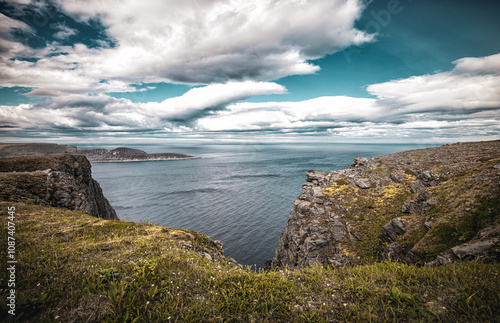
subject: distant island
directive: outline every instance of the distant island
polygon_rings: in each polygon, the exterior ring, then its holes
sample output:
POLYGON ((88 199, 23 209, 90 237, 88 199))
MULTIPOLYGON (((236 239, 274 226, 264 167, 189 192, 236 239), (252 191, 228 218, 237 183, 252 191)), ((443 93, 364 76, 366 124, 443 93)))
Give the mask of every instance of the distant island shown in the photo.
POLYGON ((155 153, 149 154, 142 150, 124 147, 119 147, 109 151, 101 148, 93 149, 78 147, 70 145, 63 145, 47 143, 0 143, 0 156, 24 156, 42 154, 58 154, 65 153, 85 155, 90 162, 124 162, 147 161, 177 160, 190 159, 198 159, 199 157, 176 153, 155 153))

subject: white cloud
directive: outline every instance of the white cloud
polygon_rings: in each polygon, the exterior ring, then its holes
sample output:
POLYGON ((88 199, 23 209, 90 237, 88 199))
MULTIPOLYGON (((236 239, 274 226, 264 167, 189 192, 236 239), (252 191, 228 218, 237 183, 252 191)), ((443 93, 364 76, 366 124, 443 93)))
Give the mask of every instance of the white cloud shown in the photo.
POLYGON ((248 98, 252 96, 275 94, 281 94, 286 92, 285 88, 278 84, 270 82, 259 82, 247 81, 245 82, 230 82, 223 84, 215 84, 197 88, 193 88, 181 96, 167 99, 162 102, 158 103, 151 102, 142 104, 141 109, 144 114, 159 117, 163 119, 189 119, 198 114, 209 109, 211 111, 223 108, 228 104, 248 98))
MULTIPOLYGON (((61 46, 56 41, 43 49, 33 50, 7 39, 9 31, 13 28, 29 29, 26 25, 2 15, 0 47, 6 60, 0 62, 1 75, 0 86, 6 87, 19 86, 35 88, 29 95, 44 96, 55 96, 75 94, 137 91, 130 84, 144 82, 161 82, 195 84, 226 83, 230 81, 267 81, 290 75, 315 73, 319 68, 308 61, 342 50, 347 47, 371 41, 374 37, 354 28, 354 23, 364 8, 362 0, 249 1, 237 0, 229 2, 225 0, 203 1, 150 0, 147 5, 133 0, 117 0, 103 1, 59 0, 59 4, 62 9, 77 19, 100 19, 110 37, 116 40, 117 46, 92 49, 77 43, 72 46, 61 46), (19 56, 42 58, 35 63, 14 59, 19 56)), ((57 39, 66 39, 79 31, 60 23, 53 36, 57 39)), ((44 2, 36 2, 31 6, 42 6, 44 2)))
POLYGON ((152 102, 144 103, 133 102, 127 99, 117 99, 107 95, 88 95, 76 94, 54 97, 38 103, 21 105, 16 107, 4 106, 0 110, 0 118, 6 126, 17 126, 23 128, 42 128, 61 127, 86 128, 96 130, 111 129, 163 129, 161 128, 188 130, 186 126, 179 126, 174 123, 179 122, 189 123, 191 119, 196 119, 205 114, 209 114, 218 109, 222 109, 227 105, 252 96, 285 93, 286 89, 282 86, 275 83, 246 81, 248 82, 229 82, 225 84, 217 84, 191 89, 182 96, 171 98, 159 103, 152 102))
POLYGON ((495 138, 500 131, 500 106, 498 98, 498 74, 490 57, 473 60, 459 60, 455 69, 451 72, 420 76, 372 85, 367 88, 379 98, 322 97, 296 102, 239 102, 251 96, 286 93, 286 89, 281 85, 270 82, 231 82, 194 88, 182 95, 159 102, 138 103, 125 99, 118 99, 105 95, 90 95, 75 94, 56 97, 41 102, 13 107, 0 107, 0 118, 4 129, 22 131, 27 129, 42 131, 89 131, 103 133, 121 133, 129 131, 162 134, 184 133, 193 136, 203 133, 252 131, 256 132, 293 135, 312 135, 323 134, 339 138, 380 138, 389 140, 393 138, 405 139, 424 138, 495 138))
MULTIPOLYGON (((149 1, 147 6, 134 0, 116 1, 89 1, 70 0, 58 2, 67 12, 81 18, 99 17, 108 28, 108 33, 118 41, 119 47, 101 51, 91 64, 82 64, 85 71, 93 75, 135 81, 161 81, 200 84, 223 82, 231 80, 270 80, 289 75, 314 73, 318 68, 307 61, 322 57, 327 54, 339 51, 353 44, 358 45, 372 40, 372 36, 353 28, 354 22, 361 14, 363 7, 362 1, 354 0, 292 1, 281 2, 273 1, 186 1, 149 1)), ((78 55, 71 58, 78 62, 78 55)))
POLYGON ((58 31, 52 36, 57 39, 63 40, 78 33, 78 30, 74 29, 62 24, 57 24, 54 28, 58 31))
POLYGON ((226 111, 221 111, 214 115, 199 119, 197 123, 197 129, 203 131, 225 131, 275 129, 310 128, 325 128, 338 126, 339 122, 348 121, 359 122, 373 119, 379 117, 381 109, 376 104, 376 99, 355 98, 339 96, 335 97, 323 97, 297 102, 274 102, 252 103, 246 102, 230 105, 226 111))
MULTIPOLYGON (((35 63, 27 61, 14 59, 15 60, 4 59, 0 61, 0 86, 8 87, 20 86, 34 88, 28 95, 43 96, 58 96, 72 94, 101 93, 110 92, 131 92, 136 91, 136 87, 131 87, 128 82, 117 80, 103 80, 90 75, 78 67, 79 65, 69 59, 64 55, 55 55, 57 56, 45 57, 40 59, 35 63)), ((79 44, 74 46, 71 50, 88 56, 95 54, 96 50, 88 49, 84 44, 79 44)), ((33 51, 23 46, 19 45, 15 56, 22 54, 26 56, 33 51)), ((49 54, 53 48, 49 47, 43 50, 43 52, 49 54)))
POLYGON ((476 110, 491 109, 500 109, 500 54, 490 56, 479 58, 464 58, 454 62, 457 66, 450 72, 438 73, 433 75, 415 76, 409 78, 371 85, 367 87, 368 92, 379 97, 379 103, 388 107, 398 114, 407 113, 438 112, 471 113, 476 110))
POLYGON ((32 1, 30 0, 11 0, 9 1, 21 4, 25 4, 25 5, 30 3, 32 1))
POLYGON ((479 74, 483 73, 488 74, 500 74, 500 54, 497 54, 479 58, 471 57, 461 58, 453 63, 457 65, 454 69, 455 72, 461 74, 479 74))
POLYGON ((378 98, 372 99, 341 97, 324 97, 298 102, 275 102, 253 103, 245 102, 229 105, 228 109, 199 119, 196 124, 198 131, 243 131, 254 130, 317 129, 341 136, 394 136, 414 136, 419 132, 423 134, 435 131, 442 134, 450 133, 461 134, 465 128, 472 135, 493 134, 500 129, 500 54, 479 58, 465 58, 455 62, 456 66, 452 71, 430 75, 418 76, 368 86, 368 91, 378 98))
MULTIPOLYGON (((28 50, 24 45, 13 40, 13 38, 9 33, 14 29, 20 29, 26 32, 32 32, 30 27, 24 23, 14 19, 8 17, 1 13, 0 14, 0 58, 3 58, 2 61, 24 52, 28 50)), ((0 73, 2 73, 1 69, 0 73)))

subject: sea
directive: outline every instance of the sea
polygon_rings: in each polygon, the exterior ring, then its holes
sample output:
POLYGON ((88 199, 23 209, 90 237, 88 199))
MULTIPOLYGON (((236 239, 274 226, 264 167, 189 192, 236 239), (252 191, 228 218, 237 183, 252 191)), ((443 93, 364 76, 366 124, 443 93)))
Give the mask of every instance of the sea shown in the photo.
POLYGON ((332 171, 348 167, 355 157, 373 157, 401 151, 437 146, 432 144, 343 144, 267 143, 263 144, 217 143, 172 144, 164 143, 104 144, 73 143, 78 146, 85 147, 113 149, 120 146, 141 149, 149 153, 171 152, 188 154, 202 158, 188 160, 109 163, 92 163, 93 177, 100 183, 104 194, 116 211, 119 219, 137 222, 145 221, 169 227, 195 230, 223 243, 224 255, 233 258, 241 264, 258 269, 263 267, 266 261, 274 258, 279 237, 284 227, 295 199, 301 192, 301 187, 306 181, 305 171, 310 170, 332 171))

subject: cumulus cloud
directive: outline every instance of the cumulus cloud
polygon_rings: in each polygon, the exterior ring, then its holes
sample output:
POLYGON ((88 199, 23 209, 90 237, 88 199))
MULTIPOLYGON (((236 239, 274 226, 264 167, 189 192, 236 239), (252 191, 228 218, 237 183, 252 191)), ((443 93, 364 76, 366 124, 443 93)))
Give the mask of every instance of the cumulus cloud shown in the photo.
POLYGON ((227 131, 250 130, 285 129, 309 128, 307 129, 335 127, 341 122, 361 122, 375 118, 380 115, 381 108, 376 105, 376 99, 355 98, 339 96, 333 97, 323 97, 297 102, 289 102, 239 103, 228 106, 227 110, 219 112, 215 115, 202 118, 197 121, 197 129, 203 131, 227 131))
MULTIPOLYGON (((212 133, 262 132, 296 134, 328 134, 339 137, 367 138, 372 136, 406 138, 429 135, 445 136, 452 133, 461 133, 464 128, 473 135, 488 136, 499 132, 500 104, 500 54, 479 58, 467 57, 456 61, 452 71, 419 76, 370 85, 366 88, 373 98, 356 98, 340 96, 327 96, 296 102, 244 102, 248 97, 286 93, 286 88, 271 81, 285 76, 315 73, 318 69, 313 60, 348 47, 372 41, 373 36, 356 29, 354 23, 362 12, 364 2, 360 0, 288 1, 194 1, 150 1, 147 6, 132 0, 59 0, 59 7, 77 20, 100 19, 106 27, 108 36, 116 40, 115 47, 90 48, 78 42, 66 47, 55 41, 42 49, 32 49, 14 40, 10 33, 14 29, 34 32, 26 24, 0 15, 0 86, 9 87, 20 86, 32 88, 30 95, 50 97, 44 101, 12 107, 0 106, 0 123, 3 133, 15 131, 61 132, 84 131, 100 133, 146 132, 160 134, 176 132, 197 134, 212 133), (159 102, 134 102, 130 100, 114 98, 104 93, 138 91, 136 83, 167 82, 206 86, 193 88, 182 95, 159 102), (20 59, 23 57, 35 58, 36 62, 20 59)), ((56 26, 54 38, 65 39, 79 32, 61 24, 56 26)))
MULTIPOLYGON (((63 12, 78 20, 99 19, 106 28, 107 35, 116 41, 117 46, 89 49, 83 44, 75 43, 71 46, 62 46, 55 42, 42 49, 33 50, 11 40, 5 41, 12 28, 30 28, 22 23, 2 15, 2 23, 0 33, 2 51, 7 60, 0 62, 2 73, 0 85, 6 87, 19 86, 35 88, 27 95, 44 96, 54 96, 79 93, 127 92, 137 90, 129 84, 157 82, 196 84, 226 83, 230 81, 268 81, 291 75, 308 74, 318 71, 319 67, 309 61, 343 50, 347 47, 371 41, 373 36, 355 28, 354 24, 365 7, 362 0, 253 1, 238 0, 229 2, 224 0, 202 1, 150 0, 147 6, 133 0, 88 1, 74 0, 60 0, 55 2, 63 12), (26 62, 19 57, 38 58, 38 62, 26 62)), ((61 40, 76 35, 79 31, 62 24, 57 24, 53 38, 61 40)), ((44 2, 29 4, 34 10, 44 2)))
POLYGON ((456 67, 449 72, 418 76, 371 85, 366 89, 377 98, 372 99, 343 97, 324 97, 298 102, 273 102, 255 103, 243 102, 230 105, 226 110, 199 119, 195 125, 199 131, 240 131, 286 129, 304 129, 324 131, 333 134, 358 136, 371 134, 378 137, 382 133, 394 135, 399 131, 405 136, 410 134, 430 132, 437 129, 443 132, 460 132, 460 127, 466 127, 471 133, 492 135, 499 129, 500 109, 500 54, 479 58, 464 58, 455 62, 456 67), (357 135, 352 134, 357 131, 357 135))
POLYGON ((144 114, 158 117, 162 119, 177 120, 185 120, 208 113, 212 113, 216 110, 224 109, 228 104, 248 98, 252 96, 275 94, 281 94, 286 92, 286 88, 281 85, 270 82, 259 82, 247 81, 245 82, 230 82, 223 84, 214 84, 203 87, 193 88, 181 96, 167 99, 159 103, 150 102, 141 105, 141 110, 144 114))
POLYGON ((491 109, 500 109, 500 54, 479 58, 463 58, 454 62, 456 66, 452 71, 428 75, 418 76, 371 85, 367 87, 368 92, 378 97, 379 103, 386 106, 398 114, 434 112, 434 113, 443 112, 462 114, 468 114, 478 110, 491 109))
MULTIPOLYGON (((119 43, 116 48, 103 49, 98 52, 83 52, 71 51, 64 57, 66 61, 76 63, 81 71, 89 76, 137 82, 172 82, 196 84, 224 83, 228 81, 255 80, 271 80, 290 75, 315 73, 319 68, 308 61, 342 50, 350 45, 358 45, 372 40, 372 36, 354 28, 354 23, 363 10, 362 0, 295 1, 279 2, 255 1, 180 1, 149 1, 147 7, 133 0, 121 1, 88 1, 68 0, 59 1, 61 8, 78 19, 100 18, 107 27, 107 33, 119 43)), ((68 32, 65 28, 61 35, 68 32)))
POLYGON ((37 103, 20 105, 15 107, 3 106, 0 110, 0 118, 3 122, 3 127, 40 128, 86 128, 98 131, 113 129, 117 130, 128 129, 166 129, 170 131, 174 129, 189 129, 183 124, 189 124, 192 120, 224 108, 228 105, 252 96, 285 93, 286 89, 282 86, 275 83, 246 81, 248 82, 229 82, 225 84, 216 84, 191 89, 183 95, 178 97, 167 99, 159 103, 153 102, 139 103, 126 99, 118 99, 104 94, 94 95, 75 94, 51 98, 37 103))
POLYGON ((367 88, 377 98, 358 98, 339 96, 328 96, 294 102, 244 102, 246 98, 254 96, 285 93, 287 89, 277 83, 248 81, 242 82, 230 82, 193 88, 181 96, 167 99, 162 102, 152 102, 140 103, 125 99, 117 99, 104 94, 94 95, 74 94, 56 97, 40 102, 12 107, 3 106, 0 110, 1 127, 6 131, 22 130, 71 131, 78 129, 82 131, 119 133, 128 131, 161 134, 180 132, 193 134, 208 133, 228 133, 249 132, 313 135, 324 134, 342 138, 410 138, 426 136, 441 137, 463 135, 466 128, 467 135, 487 138, 497 136, 500 130, 500 106, 497 55, 480 58, 459 60, 451 72, 420 76, 371 85, 367 88))

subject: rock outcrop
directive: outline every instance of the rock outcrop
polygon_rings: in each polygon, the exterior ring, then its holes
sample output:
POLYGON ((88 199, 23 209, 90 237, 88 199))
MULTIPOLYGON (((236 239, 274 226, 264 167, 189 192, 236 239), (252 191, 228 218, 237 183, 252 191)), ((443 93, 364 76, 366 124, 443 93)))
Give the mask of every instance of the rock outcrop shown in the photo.
POLYGON ((78 210, 93 216, 108 219, 117 219, 117 214, 103 195, 100 185, 91 177, 91 165, 85 156, 73 154, 56 154, 46 155, 35 155, 0 158, 0 199, 6 201, 30 201, 36 204, 67 208, 71 210, 78 210))
POLYGON ((279 240, 273 266, 303 267, 315 264, 339 266, 366 264, 383 259, 411 263, 427 264, 432 266, 471 259, 488 262, 500 262, 500 230, 491 229, 500 226, 500 173, 498 165, 500 160, 500 140, 491 142, 461 143, 439 147, 408 151, 374 158, 355 158, 350 167, 343 170, 328 172, 313 170, 306 172, 307 177, 300 196, 296 199, 279 240))

